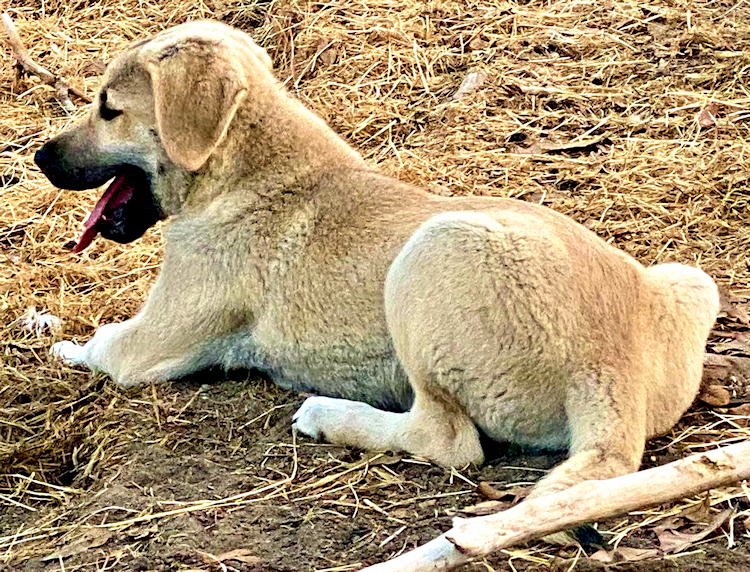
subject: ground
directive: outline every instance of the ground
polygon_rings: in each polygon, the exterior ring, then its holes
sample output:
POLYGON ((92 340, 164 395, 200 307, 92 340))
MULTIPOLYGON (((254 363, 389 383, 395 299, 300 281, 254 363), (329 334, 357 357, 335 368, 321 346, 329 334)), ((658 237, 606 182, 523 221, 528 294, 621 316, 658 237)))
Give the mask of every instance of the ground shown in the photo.
MULTIPOLYGON (((716 279, 724 298, 723 313, 709 341, 705 384, 722 388, 708 404, 699 401, 669 435, 650 441, 643 465, 651 466, 748 438, 749 277, 747 217, 750 97, 745 79, 750 65, 750 7, 724 0, 635 3, 624 1, 434 1, 360 0, 356 2, 129 0, 6 2, 24 42, 37 61, 89 95, 95 92, 103 65, 131 41, 188 19, 214 17, 245 29, 268 50, 285 85, 382 170, 442 194, 508 196, 541 203, 570 216, 647 265, 670 260, 699 265, 716 279)), ((68 250, 98 193, 62 192, 50 186, 30 161, 37 145, 87 110, 74 96, 75 114, 64 112, 51 89, 30 77, 16 77, 10 51, 4 48, 0 69, 0 222, 0 567, 16 570, 244 570, 269 571, 356 570, 423 543, 449 528, 454 515, 471 516, 486 507, 476 485, 483 481, 517 494, 562 457, 497 445, 487 465, 452 472, 397 454, 370 454, 293 437, 289 419, 304 397, 280 390, 256 374, 210 372, 193 379, 124 391, 106 379, 50 361, 47 350, 56 339, 87 340, 100 324, 126 319, 138 311, 156 274, 161 254, 161 228, 155 228, 134 244, 121 246, 101 240, 80 256, 68 250), (26 327, 31 307, 60 319, 35 332, 26 327)), ((748 488, 732 487, 597 524, 610 551, 615 543, 638 550, 623 553, 617 570, 750 570, 748 488), (705 537, 670 550, 670 539, 709 530, 711 521, 718 527, 705 537)), ((539 542, 466 566, 465 570, 601 570, 596 547, 561 547, 539 542)), ((511 493, 493 505, 495 511, 514 502, 511 493)))

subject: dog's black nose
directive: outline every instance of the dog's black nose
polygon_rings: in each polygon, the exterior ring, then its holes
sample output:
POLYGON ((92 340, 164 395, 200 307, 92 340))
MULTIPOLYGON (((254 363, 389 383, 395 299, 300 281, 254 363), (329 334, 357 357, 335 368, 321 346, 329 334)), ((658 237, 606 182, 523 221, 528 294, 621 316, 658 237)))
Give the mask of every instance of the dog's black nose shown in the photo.
POLYGON ((75 184, 71 185, 73 171, 65 153, 61 153, 61 147, 56 139, 52 139, 48 141, 37 150, 34 156, 35 163, 52 184, 61 188, 90 188, 88 187, 79 187, 75 184))
POLYGON ((54 143, 51 141, 49 141, 37 150, 34 156, 34 161, 39 168, 43 172, 47 172, 49 168, 50 164, 50 147, 54 143))

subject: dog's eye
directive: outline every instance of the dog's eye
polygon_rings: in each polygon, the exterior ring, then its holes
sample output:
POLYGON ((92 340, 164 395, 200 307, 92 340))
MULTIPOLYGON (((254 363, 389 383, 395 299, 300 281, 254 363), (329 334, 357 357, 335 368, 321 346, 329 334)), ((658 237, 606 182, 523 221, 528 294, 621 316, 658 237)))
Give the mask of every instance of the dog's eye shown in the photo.
POLYGON ((105 121, 109 121, 122 114, 121 110, 112 109, 105 104, 100 105, 100 115, 105 121))
POLYGON ((100 96, 100 107, 99 109, 100 115, 105 121, 109 121, 122 114, 122 110, 117 110, 112 108, 107 105, 107 93, 105 90, 100 96))

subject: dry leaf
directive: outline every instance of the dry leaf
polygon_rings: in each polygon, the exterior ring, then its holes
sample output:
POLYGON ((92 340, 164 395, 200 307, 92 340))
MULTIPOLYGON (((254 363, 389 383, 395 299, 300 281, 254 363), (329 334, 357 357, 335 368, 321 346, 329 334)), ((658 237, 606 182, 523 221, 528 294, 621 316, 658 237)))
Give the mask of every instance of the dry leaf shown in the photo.
POLYGON ((566 530, 546 535, 541 539, 546 543, 563 547, 569 547, 580 546, 580 542, 572 530, 566 530))
POLYGON ((643 549, 627 547, 620 547, 616 550, 616 554, 622 557, 627 562, 641 561, 642 560, 659 556, 659 551, 656 549, 643 549))
POLYGON ((470 506, 461 508, 459 512, 466 514, 480 516, 492 514, 508 509, 513 504, 509 501, 489 500, 482 502, 470 506))
POLYGON ((464 79, 456 93, 453 95, 452 100, 456 101, 470 93, 482 87, 487 77, 486 73, 480 70, 475 70, 469 72, 464 79))
POLYGON ((159 529, 157 525, 152 525, 154 526, 139 528, 130 528, 127 533, 131 540, 141 540, 157 534, 159 529))
POLYGON ((370 460, 368 464, 373 467, 379 465, 389 465, 397 463, 402 460, 402 456, 394 455, 383 455, 381 454, 370 460))
POLYGON ((728 342, 713 342, 711 345, 712 350, 719 352, 741 352, 743 355, 750 356, 750 345, 746 339, 738 337, 728 342))
POLYGON ((486 498, 492 500, 497 500, 501 499, 505 497, 505 493, 497 489, 491 485, 487 482, 480 482, 477 487, 477 492, 486 498))
POLYGON ((261 559, 253 554, 249 549, 235 549, 218 555, 217 558, 222 563, 229 560, 232 560, 251 565, 255 565, 260 563, 261 559))
POLYGON ((63 547, 57 552, 40 558, 42 562, 67 558, 74 555, 82 553, 94 548, 102 546, 108 542, 113 535, 109 530, 102 528, 92 528, 87 530, 82 537, 63 547))
POLYGON ((317 58, 323 65, 332 65, 336 60, 338 56, 338 53, 335 47, 333 47, 333 41, 329 38, 322 38, 316 47, 317 58))
POLYGON ((727 368, 731 367, 731 359, 727 356, 722 355, 718 354, 708 353, 704 354, 703 362, 704 366, 714 367, 721 368, 727 368))
POLYGON ((688 508, 681 512, 679 516, 683 517, 688 520, 695 523, 710 523, 714 514, 711 511, 711 504, 708 492, 704 497, 703 501, 688 508))
POLYGON ((723 387, 718 385, 709 385, 701 388, 698 399, 703 402, 714 407, 722 407, 727 405, 731 399, 731 395, 729 391, 723 387))
POLYGON ((526 497, 529 493, 530 487, 514 487, 504 490, 500 490, 494 487, 487 482, 480 482, 477 488, 477 492, 489 500, 503 500, 515 503, 526 497))
POLYGON ((701 129, 710 129, 716 125, 716 115, 718 111, 718 105, 715 103, 711 103, 699 112, 697 116, 697 121, 701 129))
POLYGON ((689 523, 679 515, 673 515, 667 517, 660 520, 658 525, 654 527, 654 530, 676 530, 687 525, 689 523))
POLYGON ((490 42, 484 39, 478 34, 469 41, 468 46, 473 50, 480 50, 486 48, 490 42))
POLYGON ((601 549, 589 556, 589 559, 599 562, 605 563, 609 563, 613 562, 613 553, 610 552, 603 549, 601 549))
POLYGON ((683 551, 691 545, 703 539, 722 526, 731 515, 734 509, 726 509, 715 516, 713 520, 702 530, 696 533, 692 533, 682 532, 660 526, 654 529, 662 549, 666 553, 675 553, 683 551))
POLYGON ((726 312, 727 316, 735 319, 739 322, 744 325, 750 325, 750 316, 746 307, 742 305, 729 303, 727 306, 722 305, 722 310, 726 312))
POLYGON ((744 403, 728 410, 728 413, 732 415, 745 416, 750 416, 750 403, 744 403))
POLYGON ((723 291, 720 291, 719 301, 720 299, 720 317, 725 316, 735 319, 744 325, 750 325, 750 316, 748 312, 747 304, 743 304, 736 301, 731 301, 731 296, 723 291))
POLYGON ((659 551, 656 549, 641 549, 622 546, 613 551, 600 550, 591 555, 589 559, 599 562, 606 563, 611 563, 632 562, 644 560, 650 558, 655 558, 659 556, 659 551))
POLYGON ((611 141, 606 134, 582 139, 575 139, 571 141, 554 141, 547 139, 542 139, 525 148, 521 148, 517 152, 521 154, 535 155, 547 153, 576 152, 582 152, 586 153, 600 150, 600 145, 610 145, 611 141))
POLYGON ((487 482, 480 482, 477 488, 477 492, 489 500, 467 507, 461 509, 461 513, 476 515, 484 515, 491 514, 505 510, 516 504, 525 498, 528 494, 531 487, 514 487, 503 491, 495 488, 487 482))
POLYGON ((94 58, 88 61, 84 66, 82 70, 83 77, 88 77, 99 76, 103 74, 106 70, 107 64, 98 58, 94 58))
POLYGON ((412 46, 412 40, 403 32, 393 29, 388 29, 377 27, 369 34, 369 39, 371 43, 387 42, 385 43, 393 42, 405 46, 412 46))

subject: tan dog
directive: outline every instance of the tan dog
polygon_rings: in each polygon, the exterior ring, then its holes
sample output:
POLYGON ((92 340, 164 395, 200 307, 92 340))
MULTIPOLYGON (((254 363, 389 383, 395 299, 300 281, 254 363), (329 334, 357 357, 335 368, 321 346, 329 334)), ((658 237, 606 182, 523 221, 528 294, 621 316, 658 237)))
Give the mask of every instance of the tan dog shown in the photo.
POLYGON ((287 94, 271 73, 269 57, 243 33, 217 23, 194 21, 136 43, 108 67, 94 108, 82 122, 48 142, 35 156, 38 164, 56 186, 75 189, 94 188, 115 177, 89 218, 77 249, 82 250, 99 234, 123 242, 134 240, 160 218, 170 217, 162 270, 142 311, 130 321, 103 326, 84 347, 62 341, 53 350, 64 359, 106 372, 123 386, 173 379, 212 365, 261 369, 285 387, 346 399, 310 397, 294 417, 297 429, 342 444, 379 449, 401 449, 448 466, 483 461, 479 431, 497 440, 548 448, 568 448, 572 456, 537 486, 536 495, 556 490, 585 479, 610 477, 637 469, 647 438, 669 429, 690 405, 699 387, 705 341, 718 311, 717 288, 702 271, 673 263, 646 269, 571 220, 547 208, 515 200, 437 197, 374 171, 320 119, 287 94))

